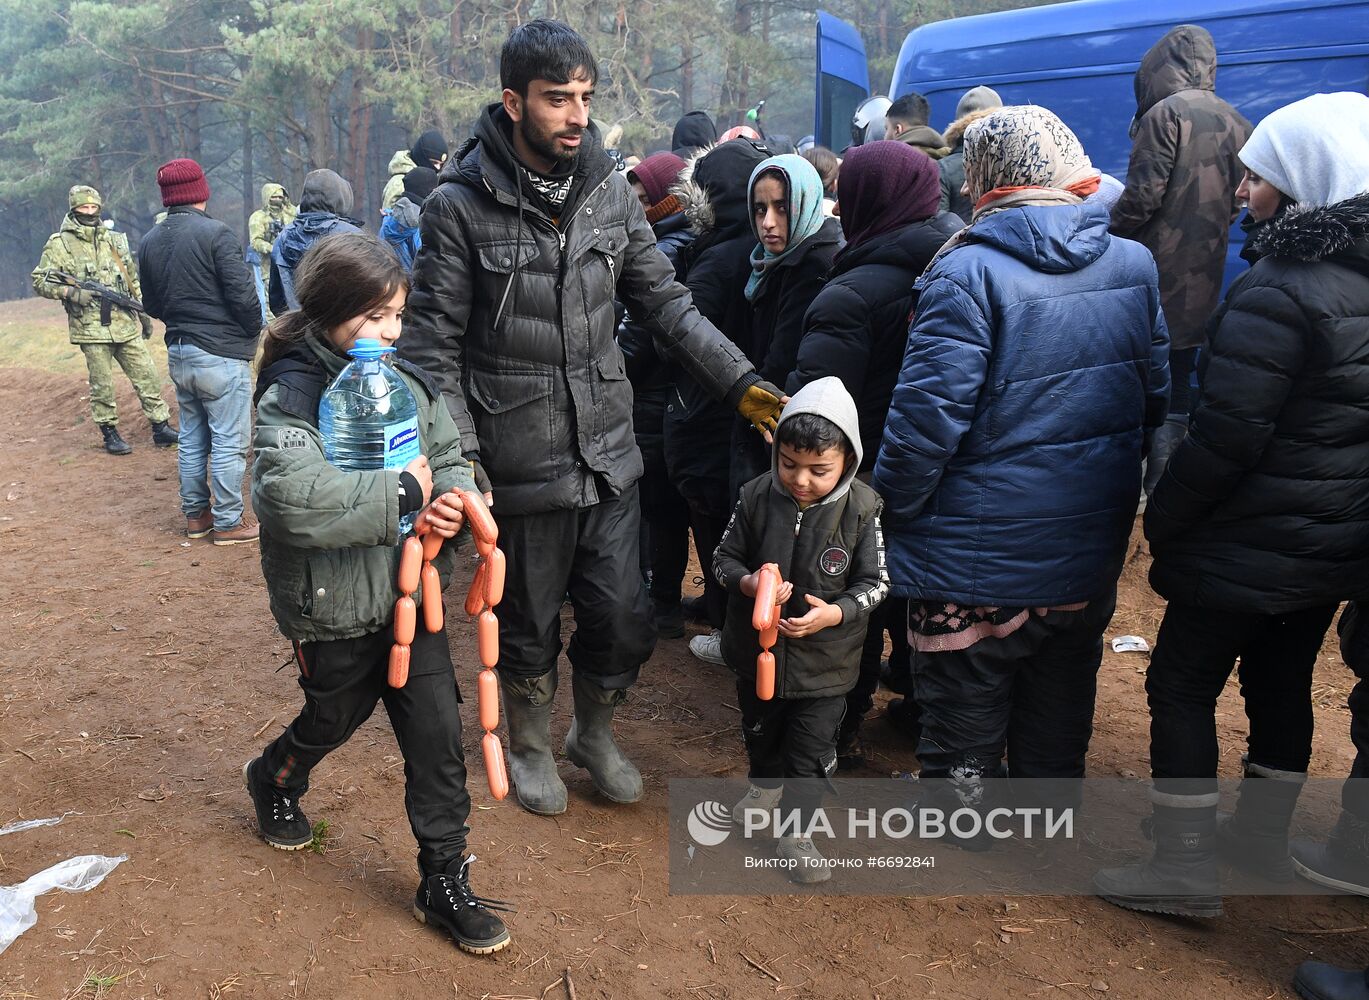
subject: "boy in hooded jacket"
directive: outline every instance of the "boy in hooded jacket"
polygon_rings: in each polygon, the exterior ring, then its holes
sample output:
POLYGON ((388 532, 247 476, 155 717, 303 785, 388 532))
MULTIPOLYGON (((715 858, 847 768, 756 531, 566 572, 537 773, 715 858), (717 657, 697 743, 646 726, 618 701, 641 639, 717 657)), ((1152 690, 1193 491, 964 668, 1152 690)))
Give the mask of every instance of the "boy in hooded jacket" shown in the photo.
POLYGON ((741 824, 747 811, 780 812, 782 825, 798 815, 791 835, 779 837, 777 848, 795 883, 823 882, 831 875, 806 830, 836 765, 836 736, 846 708, 845 695, 856 683, 869 615, 889 593, 880 517, 883 502, 872 489, 855 478, 863 456, 855 402, 837 377, 824 377, 805 386, 787 404, 775 433, 771 470, 745 484, 714 558, 713 573, 730 598, 721 647, 726 664, 738 674, 737 690, 750 769, 748 791, 733 809, 733 820, 741 824), (775 648, 775 697, 762 701, 755 690, 758 637, 751 625, 759 568, 766 563, 777 563, 784 581, 776 597, 783 610, 775 648))

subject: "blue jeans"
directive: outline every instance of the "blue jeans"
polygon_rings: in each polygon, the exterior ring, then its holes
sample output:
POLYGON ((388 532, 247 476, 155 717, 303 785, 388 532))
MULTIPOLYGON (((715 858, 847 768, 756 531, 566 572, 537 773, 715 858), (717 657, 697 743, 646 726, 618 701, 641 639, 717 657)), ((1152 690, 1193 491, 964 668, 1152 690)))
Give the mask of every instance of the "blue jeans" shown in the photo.
POLYGON ((168 344, 169 372, 175 386, 180 416, 179 447, 180 498, 183 513, 188 517, 212 508, 214 529, 222 532, 238 526, 244 518, 242 492, 251 428, 251 375, 248 361, 219 357, 184 342, 168 344))

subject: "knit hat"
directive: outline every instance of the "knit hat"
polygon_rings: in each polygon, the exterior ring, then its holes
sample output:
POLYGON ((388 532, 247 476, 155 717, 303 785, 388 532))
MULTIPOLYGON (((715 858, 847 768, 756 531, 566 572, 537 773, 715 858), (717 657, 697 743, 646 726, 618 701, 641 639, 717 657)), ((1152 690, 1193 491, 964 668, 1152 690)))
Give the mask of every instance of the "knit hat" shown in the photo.
POLYGON ((670 186, 675 183, 686 164, 683 159, 671 152, 658 152, 650 156, 628 171, 627 178, 630 182, 635 181, 641 184, 652 206, 656 205, 668 195, 670 186))
POLYGON ((957 105, 955 116, 958 119, 972 112, 1003 107, 1003 101, 997 92, 988 86, 980 85, 969 90, 961 97, 957 105))
POLYGON ((1341 92, 1313 95, 1273 111, 1262 120, 1238 155, 1244 165, 1300 204, 1316 206, 1333 205, 1369 190, 1369 97, 1359 93, 1341 92))
POLYGON ((449 150, 447 140, 438 130, 430 130, 422 133, 411 148, 410 155, 416 165, 421 166, 428 166, 434 161, 440 160, 448 154, 449 150))
POLYGON ((69 208, 73 209, 81 205, 88 204, 102 205, 102 199, 99 192, 94 188, 88 185, 75 185, 69 189, 69 208))
POLYGON ((941 194, 940 169, 937 162, 907 144, 892 140, 881 140, 851 149, 841 163, 838 184, 841 224, 847 239, 845 251, 875 237, 936 215, 941 194))
POLYGON ((201 166, 193 159, 182 158, 171 160, 158 169, 157 182, 161 190, 163 207, 171 207, 206 202, 210 195, 210 189, 201 166))
POLYGON ((437 172, 427 166, 417 166, 404 175, 403 186, 404 195, 411 201, 417 205, 421 205, 437 186, 438 178, 437 172))

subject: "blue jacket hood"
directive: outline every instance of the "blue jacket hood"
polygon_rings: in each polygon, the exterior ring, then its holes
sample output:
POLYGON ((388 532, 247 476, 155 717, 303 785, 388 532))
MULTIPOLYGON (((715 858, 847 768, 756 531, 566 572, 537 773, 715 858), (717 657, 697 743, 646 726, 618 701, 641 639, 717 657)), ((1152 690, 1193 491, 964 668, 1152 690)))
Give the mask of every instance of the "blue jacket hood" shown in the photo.
POLYGON ((330 212, 301 212, 292 223, 283 230, 273 249, 273 255, 277 261, 292 269, 297 266, 304 253, 319 239, 336 232, 350 232, 359 231, 359 227, 348 220, 330 212))
POLYGON ((1025 206, 994 213, 973 224, 966 240, 993 247, 1044 273, 1070 273, 1081 270, 1103 256, 1111 239, 1108 230, 1110 219, 1108 212, 1097 204, 1025 206))

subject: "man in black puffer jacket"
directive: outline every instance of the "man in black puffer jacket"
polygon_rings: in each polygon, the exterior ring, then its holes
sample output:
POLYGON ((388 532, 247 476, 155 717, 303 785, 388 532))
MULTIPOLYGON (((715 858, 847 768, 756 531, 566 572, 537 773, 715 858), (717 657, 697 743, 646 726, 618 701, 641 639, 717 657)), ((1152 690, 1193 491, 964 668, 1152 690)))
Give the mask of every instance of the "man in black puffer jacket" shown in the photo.
POLYGON ((615 338, 615 297, 634 320, 646 325, 662 351, 717 396, 759 423, 774 423, 781 391, 762 382, 743 355, 698 314, 653 237, 641 206, 605 151, 588 114, 598 68, 585 40, 561 22, 538 19, 515 28, 501 51, 502 102, 485 108, 472 138, 440 172, 440 184, 425 203, 401 353, 436 376, 484 489, 491 490, 509 574, 500 614, 501 680, 509 729, 510 772, 521 806, 541 815, 563 813, 568 799, 551 751, 549 725, 561 642, 559 612, 568 591, 578 625, 569 646, 576 714, 564 746, 571 762, 588 769, 597 789, 613 802, 634 802, 642 793, 641 776, 613 742, 611 717, 653 650, 656 636, 638 566, 639 508, 636 484, 644 469, 631 424, 632 393, 615 338))
POLYGON ((176 389, 180 423, 178 456, 181 504, 191 539, 213 534, 214 544, 225 545, 256 541, 259 527, 244 521, 242 491, 251 427, 251 363, 261 328, 261 306, 239 240, 228 226, 206 214, 209 186, 201 168, 194 160, 180 159, 164 164, 157 175, 168 217, 144 237, 139 254, 139 273, 146 311, 165 322, 169 372, 176 389))

